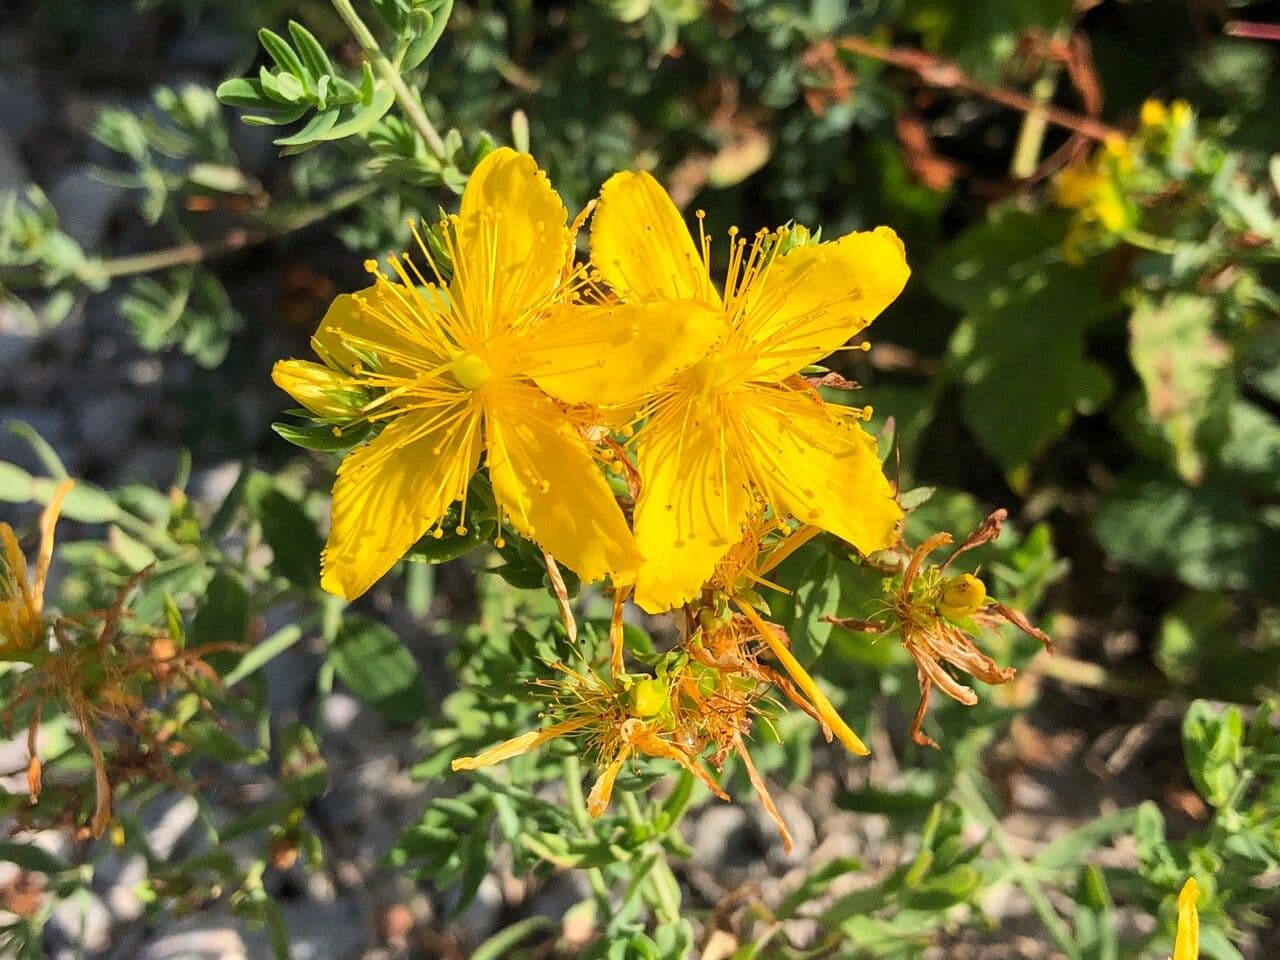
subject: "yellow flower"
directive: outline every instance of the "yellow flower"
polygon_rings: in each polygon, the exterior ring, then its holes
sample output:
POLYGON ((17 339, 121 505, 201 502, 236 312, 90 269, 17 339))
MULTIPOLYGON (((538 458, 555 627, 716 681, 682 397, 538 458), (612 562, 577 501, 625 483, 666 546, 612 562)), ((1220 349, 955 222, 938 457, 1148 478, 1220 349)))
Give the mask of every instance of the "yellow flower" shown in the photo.
POLYGON ((1193 111, 1191 106, 1186 100, 1178 99, 1173 101, 1170 107, 1170 124, 1173 129, 1177 130, 1188 124, 1193 119, 1193 111))
POLYGON ((42 514, 40 523, 41 539, 33 578, 30 583, 26 561, 10 524, 0 522, 0 546, 3 550, 0 560, 0 657, 16 654, 20 655, 37 647, 44 638, 44 593, 54 545, 54 529, 64 500, 74 485, 74 480, 66 479, 57 486, 42 514))
POLYGON ((712 311, 719 316, 722 337, 703 359, 662 385, 644 409, 648 421, 637 434, 636 446, 641 485, 634 526, 644 562, 636 582, 636 602, 651 613, 682 604, 697 595, 719 560, 741 536, 741 527, 758 499, 765 499, 778 510, 838 535, 866 554, 893 544, 902 514, 875 453, 875 441, 856 423, 862 413, 827 405, 796 374, 840 348, 900 294, 909 274, 901 242, 888 228, 848 235, 834 242, 789 246, 787 230, 759 233, 750 247, 731 230, 731 251, 723 295, 709 277, 710 242, 703 233, 699 251, 669 196, 648 173, 620 173, 604 185, 591 232, 592 264, 625 304, 664 306, 668 312, 712 311))
MULTIPOLYGON (((362 594, 429 530, 441 536, 440 523, 451 503, 462 500, 484 453, 495 499, 510 524, 588 580, 633 576, 641 559, 620 509, 565 403, 623 404, 633 400, 703 353, 716 331, 695 312, 678 313, 641 306, 572 304, 587 279, 573 264, 574 227, 566 227, 566 208, 532 158, 505 148, 492 152, 475 169, 462 198, 460 211, 441 230, 453 264, 453 280, 443 284, 428 248, 419 235, 420 251, 437 278, 431 283, 408 258, 392 257, 395 280, 378 274, 373 288, 336 299, 317 332, 315 346, 325 361, 352 372, 349 384, 375 396, 360 409, 361 419, 386 426, 375 438, 342 461, 334 489, 331 530, 323 557, 323 587, 350 600, 362 594)), ((310 387, 293 395, 306 404, 310 387)))
POLYGON ((1167 122, 1169 115, 1169 110, 1161 101, 1154 99, 1148 99, 1141 105, 1139 118, 1142 128, 1152 129, 1162 127, 1167 122))
POLYGON ((1178 915, 1174 949, 1171 960, 1198 960, 1199 952, 1199 923, 1197 907, 1199 892, 1197 881, 1193 878, 1188 878, 1178 897, 1178 915))

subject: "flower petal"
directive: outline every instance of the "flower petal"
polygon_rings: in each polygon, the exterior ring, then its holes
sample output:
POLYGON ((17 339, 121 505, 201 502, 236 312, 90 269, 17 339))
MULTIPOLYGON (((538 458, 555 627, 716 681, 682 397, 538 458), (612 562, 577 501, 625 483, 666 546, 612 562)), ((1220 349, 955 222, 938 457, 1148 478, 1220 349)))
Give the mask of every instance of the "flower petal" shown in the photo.
POLYGON ((532 332, 523 354, 526 372, 545 390, 563 402, 604 406, 628 403, 653 390, 681 369, 704 357, 723 332, 722 314, 696 299, 661 303, 567 306, 555 311, 532 332))
POLYGON ((48 574, 54 550, 54 532, 64 501, 75 485, 75 480, 66 477, 58 484, 41 514, 40 525, 41 538, 35 573, 35 580, 32 590, 36 610, 43 610, 43 601, 48 574))
POLYGON ((752 481, 764 491, 777 509, 841 537, 866 555, 895 543, 903 515, 875 452, 875 440, 855 423, 844 408, 828 406, 808 395, 785 388, 758 390, 739 398, 739 415, 754 441, 747 447, 752 481))
POLYGON ((474 770, 526 754, 542 744, 575 731, 585 726, 590 722, 590 718, 578 718, 537 730, 528 731, 485 750, 473 757, 458 757, 451 762, 451 769, 455 771, 474 770))
POLYGON ((739 609, 751 621, 757 632, 815 708, 818 714, 843 745, 853 753, 861 756, 870 755, 870 750, 845 722, 813 679, 790 651, 789 647, 769 624, 765 623, 749 604, 740 604, 739 609))
POLYGON ((1174 951, 1171 960, 1198 960, 1199 952, 1199 920, 1197 906, 1199 894, 1199 886, 1194 878, 1188 878, 1181 890, 1177 901, 1178 911, 1174 951))
POLYGON ((631 747, 625 747, 608 763, 595 782, 590 792, 586 802, 588 813, 593 817, 600 817, 607 810, 612 794, 616 779, 631 753, 631 747))
POLYGON ((463 496, 479 461, 481 420, 478 409, 463 402, 408 412, 398 417, 374 440, 348 455, 339 468, 333 494, 331 529, 323 555, 322 587, 351 601, 362 594, 441 518, 451 503, 463 496))
POLYGON ((585 440, 554 401, 533 386, 514 384, 497 389, 485 399, 489 473, 497 502, 514 527, 588 582, 598 580, 607 574, 621 580, 634 576, 640 557, 622 513, 585 440))
POLYGON ((541 307, 555 289, 572 254, 572 235, 566 226, 567 210, 532 156, 503 147, 488 154, 471 175, 461 201, 457 230, 453 281, 449 287, 469 327, 484 334, 517 324, 531 308, 541 307))
POLYGON ((636 603, 651 614, 677 606, 695 597, 727 551, 739 540, 751 502, 747 474, 728 442, 718 403, 696 395, 664 409, 642 428, 638 443, 638 465, 642 484, 635 515, 636 540, 645 559, 636 584, 636 603))
POLYGON ((873 231, 852 233, 836 241, 799 247, 778 258, 754 281, 738 336, 760 348, 754 372, 757 378, 779 380, 828 355, 863 329, 900 294, 910 273, 901 241, 891 229, 881 226, 873 231))
POLYGON ((720 300, 707 274, 707 269, 679 212, 661 185, 648 172, 623 172, 614 175, 604 184, 593 219, 590 245, 592 262, 604 278, 624 300, 642 301, 696 299, 719 306, 720 300))
POLYGON ((444 363, 444 355, 438 343, 439 333, 429 321, 434 307, 429 293, 381 279, 373 285, 354 294, 343 294, 335 298, 311 341, 318 355, 331 357, 342 369, 352 370, 369 366, 364 359, 370 354, 375 355, 382 372, 398 377, 407 377, 444 363))

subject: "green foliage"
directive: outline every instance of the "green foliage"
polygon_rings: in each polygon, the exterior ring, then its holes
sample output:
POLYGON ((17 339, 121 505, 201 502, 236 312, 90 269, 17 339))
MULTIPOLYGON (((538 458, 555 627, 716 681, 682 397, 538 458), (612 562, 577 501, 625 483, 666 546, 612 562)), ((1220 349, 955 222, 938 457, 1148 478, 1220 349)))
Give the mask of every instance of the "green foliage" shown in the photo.
MULTIPOLYGON (((309 465, 249 467, 217 508, 188 500, 184 469, 168 484, 108 489, 80 480, 65 502, 56 609, 71 617, 111 608, 128 584, 129 630, 204 655, 200 684, 141 704, 145 737, 103 743, 117 783, 112 841, 147 864, 140 890, 150 919, 215 902, 289 954, 270 851, 296 851, 305 869, 320 869, 324 853, 305 813, 331 782, 315 717, 275 717, 267 706, 272 660, 306 650, 315 700, 339 688, 420 737, 416 777, 439 782, 385 860, 463 913, 495 861, 536 882, 580 870, 589 892, 561 921, 520 916, 470 953, 480 960, 557 955, 607 959, 698 957, 712 926, 733 935, 734 960, 913 959, 962 928, 983 937, 984 907, 1016 892, 1047 951, 1075 960, 1134 960, 1171 954, 1175 894, 1188 875, 1201 882, 1204 957, 1242 959, 1250 928, 1276 919, 1269 878, 1280 868, 1280 746, 1271 705, 1280 659, 1280 157, 1274 155, 1280 98, 1275 50, 1189 23, 1180 4, 1075 5, 1059 0, 908 0, 893 4, 601 0, 555 8, 426 0, 336 0, 330 5, 185 4, 241 40, 241 57, 218 87, 158 85, 142 108, 103 107, 92 134, 115 158, 99 177, 131 192, 137 204, 127 250, 81 249, 34 184, 0 197, 0 314, 29 330, 64 319, 83 298, 110 290, 139 344, 213 368, 274 320, 274 307, 230 299, 240 255, 323 225, 359 259, 410 246, 407 218, 428 224, 454 207, 475 165, 500 142, 532 150, 577 213, 615 169, 651 168, 718 229, 802 220, 834 237, 884 221, 900 229, 915 275, 904 296, 870 331, 875 349, 831 362, 867 384, 888 469, 903 491, 908 547, 941 530, 960 541, 1000 503, 1014 514, 1000 538, 960 557, 952 572, 978 572, 994 600, 1072 628, 1051 673, 1090 714, 1131 717, 1115 696, 1183 698, 1182 770, 1166 762, 1168 796, 1193 788, 1175 823, 1154 800, 1086 819, 1030 852, 1002 820, 1002 770, 1032 709, 1036 679, 979 693, 973 708, 936 695, 924 725, 942 749, 916 749, 902 733, 919 700, 918 668, 897 636, 857 629, 883 611, 900 570, 822 536, 794 552, 756 591, 796 653, 896 773, 874 765, 863 783, 813 741, 817 725, 769 703, 749 739, 755 762, 775 790, 828 766, 840 809, 877 818, 886 842, 878 855, 789 863, 784 894, 733 914, 689 895, 689 816, 711 800, 705 787, 667 761, 641 757, 626 765, 608 812, 591 819, 583 795, 594 753, 562 740, 474 775, 450 772, 450 762, 548 723, 531 691, 607 661, 609 602, 565 572, 580 635, 569 644, 541 550, 506 526, 481 483, 446 516, 440 538, 425 536, 371 598, 350 609, 319 589, 329 468, 379 427, 291 420, 272 427, 309 465), (1104 112, 1089 119, 1125 134, 1080 155, 1038 117, 995 106, 953 68, 1068 111, 1089 109, 1096 80, 1104 112), (173 789, 199 797, 206 846, 170 859, 149 848, 142 811, 173 789), (420 629, 450 639, 452 676, 432 698, 411 641, 420 629), (260 792, 250 808, 228 808, 208 791, 209 770, 253 770, 260 792), (281 157, 269 174, 238 155, 235 122, 271 127, 281 157), (887 44, 909 67, 921 48, 944 59, 921 74, 840 47, 845 36, 887 44), (1189 96, 1154 122, 1138 106, 1155 92, 1189 96), (166 776, 128 775, 137 744, 166 776), (1123 662, 1096 652, 1135 634, 1140 641, 1123 662), (1087 199, 1068 203, 1070 175, 1081 174, 1087 199), (1089 39, 1092 59, 1066 40, 1089 39)), ((18 826, 89 818, 93 757, 75 720, 17 697, 23 672, 2 666, 0 699, 15 730, 38 725, 47 787, 35 807, 21 790, 0 798, 18 826)), ((66 862, 18 834, 0 845, 0 859, 42 877, 50 899, 34 914, 0 921, 0 953, 36 958, 53 902, 80 897, 111 847, 87 842, 66 862)), ((50 445, 19 424, 39 471, 0 461, 0 501, 31 522, 67 471, 50 445)), ((626 624, 627 653, 655 677, 671 666, 671 623, 626 624)), ((980 632, 979 647, 1002 667, 1030 664, 1037 642, 1002 626, 980 632)), ((48 17, 68 32, 94 20, 96 5, 63 2, 48 17)), ((720 777, 744 804, 751 785, 737 760, 720 777)), ((1231 15, 1260 20, 1263 8, 1244 2, 1231 15)), ((425 239, 448 274, 438 234, 425 239)))
POLYGON ((358 79, 351 81, 336 73, 327 53, 311 32, 294 20, 288 24, 291 41, 264 27, 258 38, 276 66, 274 70, 262 67, 256 80, 234 79, 226 81, 216 90, 219 101, 246 111, 244 122, 257 125, 287 125, 313 114, 296 133, 275 139, 276 144, 290 150, 300 150, 363 133, 391 109, 396 94, 386 81, 376 81, 372 65, 365 61, 358 79))
POLYGON ((212 274, 200 268, 181 268, 168 272, 165 284, 145 276, 135 279, 120 304, 121 313, 131 326, 140 344, 148 349, 158 351, 176 346, 204 367, 217 367, 226 356, 232 335, 243 328, 244 321, 232 306, 223 287, 212 274))

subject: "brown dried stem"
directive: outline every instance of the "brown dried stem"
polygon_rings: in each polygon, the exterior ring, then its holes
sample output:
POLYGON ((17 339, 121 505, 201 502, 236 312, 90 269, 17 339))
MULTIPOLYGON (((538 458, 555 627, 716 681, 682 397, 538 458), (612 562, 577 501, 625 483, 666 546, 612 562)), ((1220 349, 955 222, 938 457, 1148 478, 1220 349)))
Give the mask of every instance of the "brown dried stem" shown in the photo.
POLYGON ((846 36, 838 42, 843 49, 915 73, 923 83, 934 88, 963 90, 1001 104, 1022 113, 1038 113, 1051 123, 1098 141, 1117 136, 1125 136, 1124 131, 1094 119, 1056 107, 1042 104, 1022 93, 979 81, 969 76, 954 63, 916 49, 897 47, 881 47, 862 37, 846 36))

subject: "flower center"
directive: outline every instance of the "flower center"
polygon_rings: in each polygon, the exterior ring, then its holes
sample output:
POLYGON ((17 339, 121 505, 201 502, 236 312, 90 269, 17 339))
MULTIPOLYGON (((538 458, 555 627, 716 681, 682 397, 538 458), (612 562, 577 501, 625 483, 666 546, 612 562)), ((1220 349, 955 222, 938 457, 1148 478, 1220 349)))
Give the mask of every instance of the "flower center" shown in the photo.
POLYGON ((472 390, 479 389, 491 378, 492 371, 488 363, 475 353, 465 352, 455 357, 449 366, 454 377, 462 387, 472 390))
POLYGON ((718 352, 709 355, 694 365, 690 370, 690 374, 694 382, 700 390, 713 390, 726 386, 738 375, 738 371, 731 367, 722 353, 718 352))

